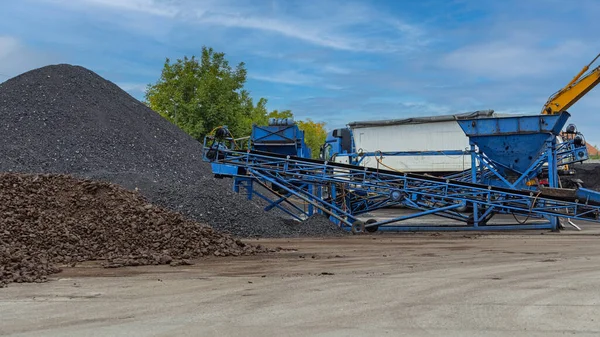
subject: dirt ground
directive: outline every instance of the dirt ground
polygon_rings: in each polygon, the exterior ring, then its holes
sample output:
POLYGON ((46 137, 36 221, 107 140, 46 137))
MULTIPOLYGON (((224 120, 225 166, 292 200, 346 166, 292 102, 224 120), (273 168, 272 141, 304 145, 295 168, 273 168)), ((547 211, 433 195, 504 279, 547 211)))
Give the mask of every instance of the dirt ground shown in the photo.
POLYGON ((18 336, 295 336, 560 336, 574 334, 585 336, 600 336, 600 231, 584 232, 495 234, 451 233, 365 235, 327 239, 281 239, 256 241, 271 247, 283 247, 284 251, 263 256, 228 258, 209 258, 196 261, 195 265, 179 267, 157 266, 104 269, 92 264, 66 269, 46 284, 13 284, 0 291, 0 334, 18 336))

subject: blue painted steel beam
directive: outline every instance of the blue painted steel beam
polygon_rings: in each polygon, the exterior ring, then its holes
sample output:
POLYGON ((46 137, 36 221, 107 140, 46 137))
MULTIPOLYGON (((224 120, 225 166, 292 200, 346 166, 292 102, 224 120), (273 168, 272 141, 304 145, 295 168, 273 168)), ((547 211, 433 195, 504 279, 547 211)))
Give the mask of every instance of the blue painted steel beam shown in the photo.
MULTIPOLYGON (((466 201, 474 206, 474 218, 476 222, 493 213, 508 214, 529 214, 533 217, 559 217, 590 220, 599 222, 598 217, 600 206, 586 205, 572 201, 554 199, 532 193, 525 193, 521 190, 492 188, 485 185, 470 184, 460 181, 410 174, 399 174, 393 171, 377 170, 347 165, 262 153, 231 151, 224 151, 226 159, 218 160, 221 164, 243 166, 245 171, 250 171, 257 175, 256 179, 273 182, 306 199, 316 207, 331 215, 339 221, 347 225, 355 220, 355 209, 341 209, 339 203, 333 204, 340 194, 336 190, 338 185, 349 191, 360 191, 374 194, 373 199, 360 200, 357 196, 355 204, 356 209, 365 210, 374 205, 381 206, 386 203, 382 200, 377 199, 377 195, 385 196, 396 190, 406 194, 406 200, 413 200, 421 205, 427 205, 423 211, 440 216, 450 216, 446 207, 454 207, 458 203, 466 201), (327 202, 323 196, 316 196, 307 189, 293 184, 298 183, 324 187, 331 191, 331 201, 327 202), (480 217, 478 214, 480 209, 486 209, 480 217)), ((518 224, 516 228, 529 228, 518 224)), ((465 218, 460 220, 469 221, 465 218)), ((493 227, 499 229, 503 227, 493 227)))
MULTIPOLYGON (((281 206, 282 205, 277 204, 273 206, 279 209, 296 219, 300 221, 304 220, 299 216, 281 206)), ((254 192, 254 194, 266 201, 268 202, 272 202, 270 201, 272 200, 258 192, 254 192)), ((265 211, 267 211, 266 208, 265 211)))
POLYGON ((374 227, 383 226, 387 224, 393 223, 424 216, 455 209, 465 206, 462 204, 457 204, 444 207, 432 209, 429 210, 411 214, 386 220, 376 222, 371 224, 365 225, 365 227, 374 227))
MULTIPOLYGON (((355 221, 358 219, 350 214, 348 214, 337 207, 331 204, 319 199, 318 203, 314 201, 310 198, 302 194, 303 191, 294 191, 294 189, 279 181, 273 179, 256 171, 252 170, 253 175, 254 175, 271 182, 290 193, 303 200, 314 205, 317 209, 318 208, 322 210, 331 216, 344 223, 350 226, 353 224, 347 220, 342 218, 328 209, 319 204, 319 202, 333 210, 337 211, 349 217, 355 221)), ((316 198, 315 195, 311 197, 316 198)))
POLYGON ((496 231, 519 230, 542 230, 553 229, 553 225, 549 223, 541 223, 539 224, 509 225, 485 225, 476 227, 464 225, 462 226, 446 226, 442 225, 436 226, 429 226, 425 225, 421 226, 383 226, 379 227, 379 231, 408 232, 438 231, 496 231))
MULTIPOLYGON (((302 214, 308 216, 310 216, 304 212, 304 211, 286 198, 286 199, 281 202, 283 202, 295 209, 299 214, 302 214)), ((260 185, 268 191, 277 196, 279 195, 273 191, 265 184, 259 180, 255 179, 254 181, 260 185)), ((260 195, 259 193, 255 191, 254 193, 257 194, 270 203, 271 204, 265 207, 265 211, 271 210, 270 206, 274 203, 274 201, 265 196, 260 195)), ((282 207, 282 206, 278 204, 274 206, 285 211, 286 213, 290 211, 282 207)), ((296 219, 302 220, 302 218, 295 216, 296 219)))

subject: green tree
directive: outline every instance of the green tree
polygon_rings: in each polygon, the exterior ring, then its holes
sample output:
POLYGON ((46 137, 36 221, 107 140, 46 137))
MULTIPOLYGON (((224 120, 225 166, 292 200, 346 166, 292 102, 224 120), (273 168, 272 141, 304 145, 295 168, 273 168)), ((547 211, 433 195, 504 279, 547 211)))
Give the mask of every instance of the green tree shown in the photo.
POLYGON ((327 133, 325 127, 325 122, 315 122, 309 118, 304 121, 298 121, 297 123, 299 128, 304 131, 305 135, 305 142, 310 149, 313 158, 318 158, 319 154, 320 148, 325 141, 327 133))
POLYGON ((267 116, 267 118, 279 118, 277 119, 286 118, 293 118, 293 112, 292 114, 291 110, 282 110, 284 111, 272 110, 267 116))
MULTIPOLYGON (((203 46, 200 58, 186 56, 173 62, 167 58, 163 66, 160 78, 153 84, 148 84, 145 96, 145 104, 198 140, 219 126, 227 125, 234 137, 242 137, 250 135, 253 124, 267 126, 269 118, 294 118, 291 110, 275 110, 268 112, 266 98, 260 98, 255 104, 249 92, 243 88, 248 74, 243 61, 233 68, 225 58, 225 54, 203 46)), ((317 123, 309 119, 305 121, 298 121, 298 125, 305 133, 305 141, 316 158, 319 153, 319 149, 325 139, 324 123, 317 123)))
POLYGON ((247 73, 243 61, 233 69, 225 58, 225 54, 216 52, 211 48, 203 47, 201 56, 198 60, 195 56, 178 59, 174 62, 167 58, 164 64, 161 76, 156 83, 148 85, 145 95, 146 104, 195 138, 200 139, 216 127, 226 124, 235 136, 248 134, 253 120, 259 123, 266 123, 266 99, 261 98, 255 106, 249 93, 244 89, 247 73))

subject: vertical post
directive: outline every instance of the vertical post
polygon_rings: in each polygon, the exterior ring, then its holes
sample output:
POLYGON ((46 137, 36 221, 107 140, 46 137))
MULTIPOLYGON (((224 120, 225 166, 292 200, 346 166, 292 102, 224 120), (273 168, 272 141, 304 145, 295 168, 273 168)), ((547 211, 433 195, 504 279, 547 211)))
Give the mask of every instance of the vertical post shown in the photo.
POLYGON ((558 168, 558 165, 555 154, 555 149, 556 139, 553 135, 551 140, 547 140, 546 142, 548 161, 548 174, 549 186, 554 188, 558 187, 558 176, 557 172, 558 168))
MULTIPOLYGON (((308 191, 311 196, 314 196, 318 198, 318 196, 315 196, 314 186, 313 184, 309 184, 308 187, 308 191)), ((313 215, 314 213, 314 206, 311 204, 309 204, 308 209, 308 215, 309 217, 313 215)))
MULTIPOLYGON (((329 183, 329 187, 331 198, 331 204, 335 204, 335 202, 337 194, 336 187, 335 183, 329 183)), ((343 225, 342 224, 341 222, 334 217, 330 215, 329 219, 339 226, 343 225)), ((330 210, 332 213, 337 215, 337 213, 334 209, 330 210)), ((340 206, 338 205, 336 205, 336 206, 340 206)))
MULTIPOLYGON (((555 188, 558 187, 558 170, 556 157, 555 153, 556 141, 556 137, 552 134, 547 141, 546 139, 546 149, 548 160, 548 181, 549 187, 555 188)), ((558 218, 555 216, 550 216, 549 220, 553 231, 558 231, 558 218)))
POLYGON ((252 200, 253 194, 253 180, 251 179, 247 179, 246 182, 246 188, 248 193, 247 198, 248 200, 252 200))
POLYGON ((471 155, 471 165, 472 183, 476 183, 477 181, 477 168, 478 170, 477 163, 477 159, 475 149, 475 145, 472 143, 470 143, 470 147, 471 147, 470 151, 471 155))
MULTIPOLYGON (((471 168, 472 180, 471 178, 472 183, 477 183, 477 170, 478 172, 477 155, 475 149, 475 144, 471 142, 470 144, 471 160, 471 168)), ((473 221, 474 219, 473 225, 474 227, 478 227, 478 210, 477 203, 473 202, 472 201, 473 215, 473 221)))
POLYGON ((473 209, 473 218, 474 222, 473 223, 473 227, 478 227, 479 223, 479 217, 478 204, 476 203, 472 203, 473 209))
MULTIPOLYGON (((317 188, 317 196, 321 201, 323 198, 323 187, 320 185, 318 185, 317 188)), ((317 213, 319 214, 323 214, 323 210, 319 209, 317 209, 317 213)))
POLYGON ((239 193, 240 178, 234 177, 233 190, 235 193, 239 193))

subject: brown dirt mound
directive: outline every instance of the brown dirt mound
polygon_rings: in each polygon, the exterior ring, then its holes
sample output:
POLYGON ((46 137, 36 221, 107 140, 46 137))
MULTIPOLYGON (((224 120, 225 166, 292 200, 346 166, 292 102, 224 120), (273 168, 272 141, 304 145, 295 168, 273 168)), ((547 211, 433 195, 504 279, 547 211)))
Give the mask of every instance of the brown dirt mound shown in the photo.
POLYGON ((170 212, 150 204, 139 194, 109 183, 78 179, 64 175, 45 175, 0 173, 0 285, 12 282, 44 282, 47 276, 60 271, 57 266, 91 260, 104 260, 107 267, 156 264, 186 264, 186 260, 209 255, 222 256, 250 255, 265 250, 261 247, 249 245, 228 235, 216 232, 209 226, 191 221, 176 213, 170 212))

